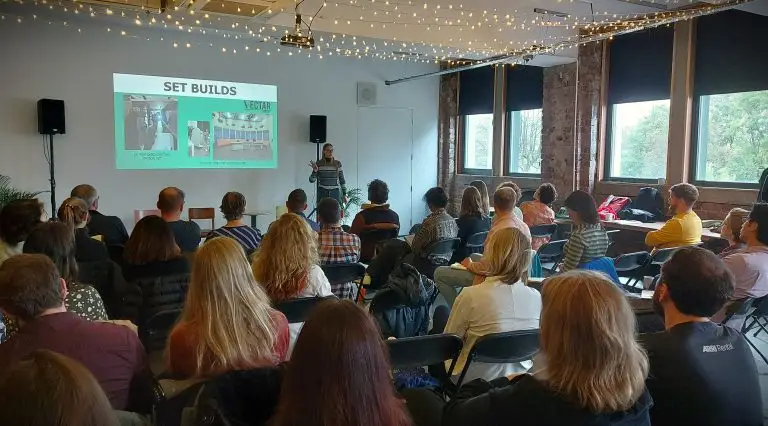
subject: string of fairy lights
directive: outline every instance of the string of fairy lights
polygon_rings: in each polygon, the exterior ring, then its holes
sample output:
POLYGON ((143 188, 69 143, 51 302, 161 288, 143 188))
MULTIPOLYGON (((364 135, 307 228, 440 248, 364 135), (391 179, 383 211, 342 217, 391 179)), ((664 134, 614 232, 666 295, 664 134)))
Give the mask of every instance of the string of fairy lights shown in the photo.
MULTIPOLYGON (((11 4, 32 10, 31 13, 0 9, 0 23, 21 24, 32 21, 69 28, 81 34, 105 31, 109 34, 140 40, 169 43, 175 48, 214 48, 226 54, 254 54, 294 56, 321 59, 335 56, 423 63, 445 61, 453 64, 502 56, 550 54, 629 31, 693 18, 748 1, 743 0, 643 14, 636 13, 619 15, 601 12, 578 15, 543 12, 487 10, 467 8, 462 5, 444 5, 413 1, 371 0, 324 1, 312 20, 314 28, 318 21, 324 32, 315 31, 316 47, 304 50, 280 47, 279 38, 291 30, 287 27, 268 24, 268 20, 293 12, 292 8, 270 9, 257 18, 249 17, 226 16, 193 8, 175 6, 164 12, 144 7, 89 4, 64 0, 0 0, 0 5, 11 4), (408 28, 422 30, 411 33, 423 35, 423 41, 398 40, 398 35, 408 28), (89 18, 105 21, 106 27, 102 30, 86 23, 89 18), (383 31, 362 31, 367 27, 376 30, 387 30, 389 41, 374 37, 383 31), (206 36, 204 41, 191 35, 206 36)), ((677 3, 694 3, 694 0, 671 0, 677 3)), ((574 3, 574 0, 557 0, 558 3, 574 3)), ((669 2, 656 0, 661 5, 669 2)))

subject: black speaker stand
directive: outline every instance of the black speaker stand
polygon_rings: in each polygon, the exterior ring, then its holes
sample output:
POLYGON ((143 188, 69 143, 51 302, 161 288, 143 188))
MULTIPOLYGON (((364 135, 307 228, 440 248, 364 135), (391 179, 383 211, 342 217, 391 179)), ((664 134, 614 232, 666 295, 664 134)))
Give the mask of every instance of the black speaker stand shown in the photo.
MULTIPOLYGON (((316 179, 315 186, 315 201, 313 210, 310 213, 307 217, 310 218, 316 213, 317 207, 319 200, 318 201, 319 185, 319 174, 316 179)), ((315 141, 316 149, 316 157, 317 159, 315 164, 320 161, 320 144, 315 141)))
POLYGON ((53 214, 54 216, 57 209, 56 199, 55 196, 56 184, 54 170, 54 152, 53 133, 49 133, 48 136, 49 161, 49 175, 50 188, 52 216, 53 214))

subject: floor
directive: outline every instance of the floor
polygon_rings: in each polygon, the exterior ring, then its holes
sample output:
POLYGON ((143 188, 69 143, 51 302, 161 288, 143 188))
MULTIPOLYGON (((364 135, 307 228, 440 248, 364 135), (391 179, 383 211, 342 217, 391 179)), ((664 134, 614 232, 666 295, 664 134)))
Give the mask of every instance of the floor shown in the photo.
MULTIPOLYGON (((758 370, 762 394, 764 418, 764 424, 768 426, 768 364, 753 350, 758 370)), ((760 333, 757 337, 753 337, 752 333, 748 333, 748 339, 768 358, 768 334, 764 333, 760 333)))

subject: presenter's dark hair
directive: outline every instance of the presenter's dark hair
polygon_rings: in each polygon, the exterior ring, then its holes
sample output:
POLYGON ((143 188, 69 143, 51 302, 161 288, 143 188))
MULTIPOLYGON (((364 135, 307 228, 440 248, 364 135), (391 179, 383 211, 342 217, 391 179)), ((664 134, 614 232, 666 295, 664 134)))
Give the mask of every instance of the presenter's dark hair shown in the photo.
POLYGON ((181 256, 181 251, 175 240, 174 234, 166 221, 158 216, 147 216, 138 221, 125 246, 124 255, 125 262, 132 265, 142 265, 154 262, 164 262, 181 256))
POLYGON ((277 410, 271 426, 335 425, 398 426, 410 426, 411 421, 406 411, 405 403, 398 398, 391 383, 388 353, 377 326, 367 312, 350 300, 329 300, 322 303, 314 309, 305 323, 298 339, 282 387, 277 410))
POLYGON ((75 237, 72 228, 68 225, 62 222, 47 222, 39 225, 31 232, 24 243, 23 252, 29 254, 43 254, 50 258, 56 266, 61 276, 68 284, 77 281, 78 269, 78 265, 76 259, 76 248, 75 237))
POLYGON ((433 187, 426 192, 424 196, 424 200, 428 206, 436 208, 445 208, 448 203, 448 197, 445 191, 442 187, 433 187))
POLYGON ((228 221, 242 218, 244 211, 245 213, 246 201, 244 195, 238 192, 227 192, 222 199, 220 209, 224 216, 228 221))
POLYGON ((716 255, 709 251, 696 247, 686 247, 680 249, 662 266, 661 275, 661 283, 665 284, 676 308, 683 314, 701 317, 711 317, 722 308, 732 295, 734 290, 734 277, 722 260, 716 255))
POLYGON ((326 197, 320 200, 317 207, 318 216, 321 222, 326 225, 339 223, 341 220, 341 208, 339 202, 335 199, 326 197))
POLYGON ((567 197, 564 202, 565 207, 578 213, 580 219, 585 223, 593 225, 599 223, 599 218, 595 201, 593 197, 588 193, 580 190, 576 190, 567 197))
POLYGON ((307 203, 307 196, 304 190, 300 189, 295 189, 290 193, 288 197, 287 204, 288 209, 292 212, 299 212, 303 211, 307 203))
POLYGON ((41 218, 43 214, 43 204, 36 199, 14 200, 0 209, 0 238, 6 243, 10 245, 15 245, 25 240, 34 227, 41 223, 41 218))
POLYGON ((757 224, 757 239, 763 244, 768 245, 768 203, 755 203, 751 211, 750 211, 747 221, 754 222, 757 224))
POLYGON ((176 187, 167 187, 160 192, 158 197, 157 208, 161 210, 164 213, 177 212, 182 208, 185 198, 185 193, 180 189, 176 187))
POLYGON ((388 200, 389 190, 388 186, 383 180, 375 179, 369 183, 368 188, 368 198, 372 203, 377 204, 385 204, 388 200))

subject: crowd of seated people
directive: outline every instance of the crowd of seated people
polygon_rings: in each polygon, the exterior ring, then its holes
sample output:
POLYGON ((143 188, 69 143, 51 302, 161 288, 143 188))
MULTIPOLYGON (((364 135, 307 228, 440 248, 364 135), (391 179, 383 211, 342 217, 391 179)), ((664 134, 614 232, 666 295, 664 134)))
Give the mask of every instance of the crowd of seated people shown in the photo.
MULTIPOLYGON (((354 264, 362 258, 367 230, 400 230, 399 216, 388 205, 389 190, 383 181, 369 184, 369 201, 347 230, 342 226, 341 205, 333 199, 318 200, 316 223, 306 216, 307 194, 298 188, 287 197, 288 213, 280 216, 264 235, 242 222, 246 197, 234 191, 224 194, 220 210, 228 222, 201 243, 199 225, 181 220, 185 193, 176 187, 164 188, 157 201, 162 214, 139 219, 130 235, 119 243, 119 225, 96 212, 99 198, 91 185, 79 185, 57 211, 58 221, 45 223, 42 204, 34 200, 13 201, 0 211, 0 307, 6 331, 0 350, 0 407, 24 396, 23 408, 41 396, 40 383, 62 381, 43 410, 23 414, 57 424, 118 424, 128 411, 146 415, 152 411, 153 379, 144 342, 142 313, 168 303, 181 314, 168 333, 164 356, 166 377, 206 382, 235 372, 258 371, 271 378, 258 389, 267 399, 248 400, 249 391, 229 393, 222 405, 239 404, 241 409, 217 413, 250 424, 297 425, 480 425, 506 423, 509 418, 523 425, 577 424, 632 425, 758 425, 763 419, 757 368, 744 335, 725 324, 742 301, 768 296, 768 204, 755 204, 749 212, 731 211, 722 231, 730 246, 722 258, 696 246, 701 240, 701 222, 692 210, 699 195, 695 187, 684 183, 670 188, 670 207, 675 216, 646 240, 650 249, 678 249, 663 266, 652 303, 666 330, 653 334, 638 334, 635 314, 617 279, 588 269, 604 270, 594 262, 613 262, 605 256, 609 241, 591 194, 576 190, 562 201, 573 223, 559 270, 544 282, 541 292, 527 284, 533 254, 546 240, 532 240, 530 227, 555 222, 551 204, 558 197, 552 185, 541 184, 531 201, 519 208, 520 188, 510 182, 498 186, 486 207, 487 187, 475 182, 464 190, 458 219, 448 214, 449 195, 439 186, 424 194, 429 213, 414 236, 400 241, 402 263, 418 258, 434 261, 436 283, 447 304, 435 310, 431 334, 456 333, 464 342, 451 378, 447 374, 451 361, 429 367, 438 381, 454 379, 470 362, 463 386, 443 399, 421 389, 395 390, 386 350, 374 317, 353 301, 356 283, 331 284, 320 266, 354 264), (107 245, 124 245, 119 264, 125 296, 116 300, 133 307, 134 314, 108 318, 98 289, 78 281, 78 262, 109 262, 107 245), (484 336, 507 331, 540 329, 540 352, 530 361, 495 364, 469 360, 470 349, 484 336), (481 253, 460 252, 456 258, 430 258, 429 246, 456 237, 465 244, 470 235, 488 232, 481 253), (304 297, 330 298, 317 305, 304 323, 291 324, 280 310, 285 302, 304 297), (91 410, 90 418, 59 407, 78 397, 91 410), (457 259, 465 270, 446 266, 457 259), (257 419, 236 419, 255 414, 257 419)), ((371 239, 368 248, 373 263, 381 240, 371 239)))

